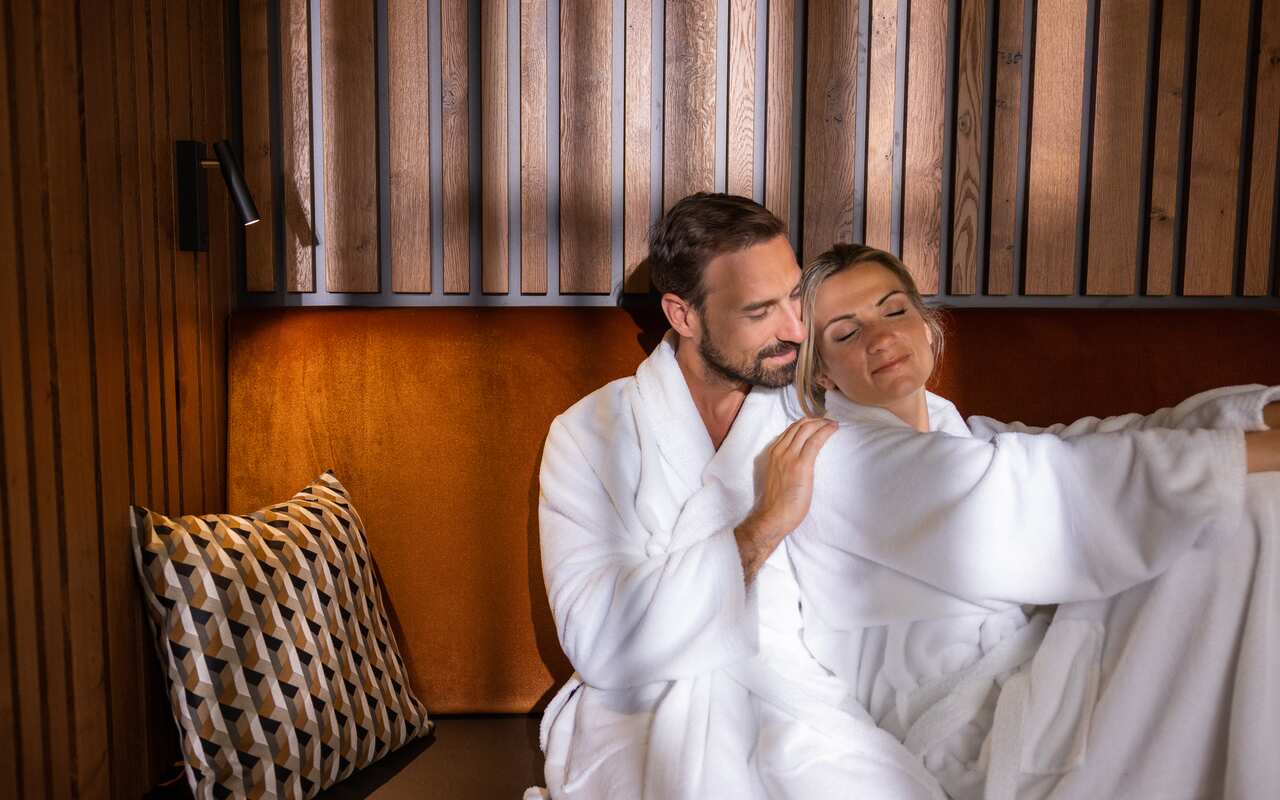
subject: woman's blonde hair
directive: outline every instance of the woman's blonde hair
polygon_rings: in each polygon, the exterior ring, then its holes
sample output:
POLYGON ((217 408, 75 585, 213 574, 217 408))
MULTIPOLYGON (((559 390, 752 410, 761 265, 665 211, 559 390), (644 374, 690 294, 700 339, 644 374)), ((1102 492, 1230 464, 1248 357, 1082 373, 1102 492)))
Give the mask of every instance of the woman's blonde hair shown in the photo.
POLYGON ((805 268, 801 283, 802 317, 807 329, 807 335, 799 350, 794 384, 801 406, 807 415, 816 417, 825 415, 825 390, 817 381, 825 370, 818 348, 818 333, 815 329, 814 310, 819 287, 833 276, 861 264, 876 264, 889 270, 901 283, 911 304, 921 315, 932 334, 932 349, 936 368, 944 350, 944 330, 941 312, 925 305, 912 276, 901 260, 889 252, 859 244, 837 243, 832 248, 818 256, 805 268))

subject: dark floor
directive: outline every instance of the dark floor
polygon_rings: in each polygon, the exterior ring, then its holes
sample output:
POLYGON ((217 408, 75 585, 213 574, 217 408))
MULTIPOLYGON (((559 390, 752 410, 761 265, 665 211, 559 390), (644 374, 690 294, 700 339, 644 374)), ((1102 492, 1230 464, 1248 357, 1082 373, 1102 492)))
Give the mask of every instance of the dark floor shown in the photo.
POLYGON ((542 785, 542 755, 538 747, 538 716, 445 717, 433 716, 436 727, 432 736, 412 743, 319 795, 322 800, 353 800, 360 797, 378 800, 518 800, 527 786, 542 785))

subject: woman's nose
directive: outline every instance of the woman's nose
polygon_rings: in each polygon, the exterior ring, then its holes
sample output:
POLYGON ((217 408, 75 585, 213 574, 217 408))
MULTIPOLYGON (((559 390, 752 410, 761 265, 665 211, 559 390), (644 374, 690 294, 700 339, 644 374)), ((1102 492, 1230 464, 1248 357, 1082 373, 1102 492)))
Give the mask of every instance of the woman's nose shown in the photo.
POLYGON ((886 326, 875 323, 871 323, 863 327, 866 338, 868 352, 874 353, 882 351, 891 343, 894 337, 892 331, 886 326))

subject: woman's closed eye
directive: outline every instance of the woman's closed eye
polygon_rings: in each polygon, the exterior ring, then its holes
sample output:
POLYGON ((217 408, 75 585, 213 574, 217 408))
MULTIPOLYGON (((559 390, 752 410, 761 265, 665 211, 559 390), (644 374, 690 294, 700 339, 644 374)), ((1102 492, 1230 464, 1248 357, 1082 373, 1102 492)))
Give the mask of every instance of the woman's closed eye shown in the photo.
POLYGON ((855 327, 842 334, 837 334, 836 339, 837 342, 844 342, 853 339, 860 332, 860 328, 855 327))

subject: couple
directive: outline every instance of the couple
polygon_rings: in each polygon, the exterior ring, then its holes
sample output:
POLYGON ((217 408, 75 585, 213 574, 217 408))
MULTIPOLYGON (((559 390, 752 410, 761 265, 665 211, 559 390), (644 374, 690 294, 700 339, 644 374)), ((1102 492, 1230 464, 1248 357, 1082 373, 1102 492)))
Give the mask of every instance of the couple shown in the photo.
POLYGON ((1152 416, 1089 420, 1042 432, 975 418, 966 423, 949 403, 924 391, 943 336, 898 260, 869 248, 836 246, 801 273, 779 220, 749 199, 697 194, 677 203, 653 229, 648 263, 672 331, 633 376, 598 389, 555 420, 547 438, 541 470, 540 534, 546 585, 561 644, 577 671, 544 712, 542 743, 551 798, 1138 797, 1275 796, 1280 772, 1272 752, 1280 741, 1279 660, 1271 652, 1276 620, 1276 475, 1245 475, 1280 468, 1280 431, 1261 431, 1280 414, 1280 393, 1254 388, 1212 392, 1152 416), (1032 604, 1062 604, 1052 616, 1032 604))

